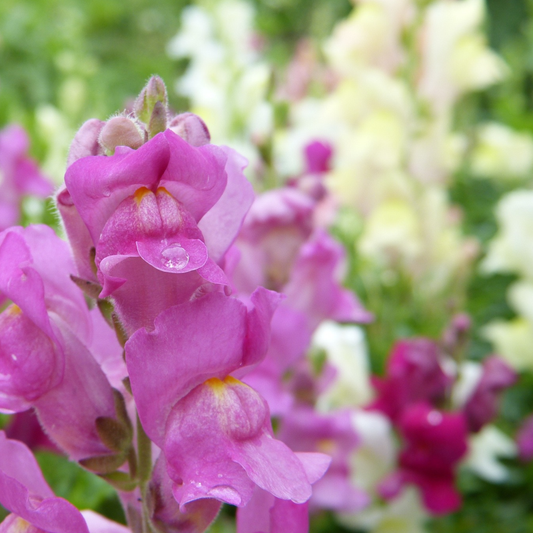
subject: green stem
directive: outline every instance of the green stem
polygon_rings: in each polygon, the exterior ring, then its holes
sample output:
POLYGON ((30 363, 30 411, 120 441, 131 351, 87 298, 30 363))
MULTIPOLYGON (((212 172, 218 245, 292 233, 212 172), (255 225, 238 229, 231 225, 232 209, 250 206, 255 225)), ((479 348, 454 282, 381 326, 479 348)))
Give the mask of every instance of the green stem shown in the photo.
POLYGON ((138 460, 137 471, 142 501, 142 515, 143 533, 153 533, 150 516, 150 512, 148 504, 148 483, 151 477, 152 470, 151 441, 146 434, 137 414, 137 442, 138 460))

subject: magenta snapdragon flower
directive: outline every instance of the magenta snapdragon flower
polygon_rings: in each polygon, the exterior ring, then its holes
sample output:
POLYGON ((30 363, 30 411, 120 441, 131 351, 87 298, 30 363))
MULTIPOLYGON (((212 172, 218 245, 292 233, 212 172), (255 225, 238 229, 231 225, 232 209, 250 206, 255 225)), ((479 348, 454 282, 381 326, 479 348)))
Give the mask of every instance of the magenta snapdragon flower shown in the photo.
POLYGON ((381 484, 382 495, 387 498, 395 496, 405 483, 413 483, 419 487, 426 508, 434 514, 446 514, 457 510, 461 503, 461 497, 455 486, 455 468, 467 450, 467 425, 463 413, 448 413, 436 409, 424 402, 412 405, 404 411, 399 422, 400 432, 405 442, 405 446, 399 454, 399 470, 381 484))
POLYGON ((406 407, 413 403, 425 400, 435 405, 444 400, 452 384, 452 378, 445 373, 441 365, 442 359, 439 346, 434 341, 423 338, 398 341, 394 346, 391 354, 387 362, 386 376, 383 378, 373 377, 373 383, 377 393, 377 397, 368 408, 380 410, 394 421, 398 421, 406 407))

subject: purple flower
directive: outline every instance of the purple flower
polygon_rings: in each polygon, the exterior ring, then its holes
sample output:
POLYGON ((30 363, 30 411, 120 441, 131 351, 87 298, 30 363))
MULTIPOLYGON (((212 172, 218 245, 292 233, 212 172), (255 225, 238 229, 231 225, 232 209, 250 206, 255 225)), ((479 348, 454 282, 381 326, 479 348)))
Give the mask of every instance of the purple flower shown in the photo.
POLYGON ((374 378, 373 382, 377 392, 377 399, 368 407, 385 413, 392 421, 397 421, 407 407, 415 402, 426 401, 435 404, 444 399, 447 391, 451 384, 451 378, 441 369, 439 348, 437 344, 429 339, 420 338, 400 341, 396 343, 387 363, 387 372, 385 378, 374 378))
POLYGON ((420 488, 426 508, 434 514, 445 514, 457 510, 461 503, 461 497, 455 487, 455 467, 467 450, 467 428, 465 419, 462 413, 448 413, 437 410, 427 403, 422 402, 409 406, 404 412, 399 422, 399 429, 405 443, 399 457, 399 471, 383 483, 381 490, 383 496, 392 497, 399 491, 404 483, 413 483, 420 488))
POLYGON ((53 193, 53 187, 49 180, 41 174, 36 163, 27 156, 29 141, 27 134, 21 126, 11 125, 0 131, 0 231, 18 223, 20 216, 20 203, 23 195, 33 195, 44 198, 53 193))
POLYGON ((342 287, 341 282, 345 257, 343 248, 322 229, 314 229, 313 214, 316 201, 295 188, 285 188, 268 192, 258 197, 249 212, 227 263, 227 270, 239 294, 249 294, 257 284, 283 292, 287 296, 273 317, 271 345, 266 360, 245 380, 264 395, 276 416, 290 407, 291 399, 282 389, 282 376, 302 357, 309 346, 313 332, 323 319, 366 322, 372 319, 371 314, 364 310, 354 294, 342 287))
POLYGON ((330 160, 333 153, 333 149, 329 143, 316 140, 305 146, 306 170, 307 173, 324 173, 330 171, 330 160))
POLYGON ((467 423, 470 432, 478 432, 483 426, 491 421, 497 415, 499 395, 506 389, 511 386, 516 382, 517 376, 515 371, 500 358, 496 356, 491 356, 483 361, 483 369, 481 377, 474 391, 467 401, 463 408, 467 423))
POLYGON ((533 416, 529 416, 524 422, 519 431, 517 435, 517 441, 519 452, 520 458, 524 461, 530 461, 533 457, 533 416))
POLYGON ((167 465, 165 457, 161 454, 155 464, 149 489, 152 500, 153 511, 151 519, 158 531, 166 533, 197 533, 205 531, 216 518, 222 505, 218 500, 206 498, 191 502, 184 506, 179 505, 173 495, 172 490, 173 483, 167 472, 167 465))

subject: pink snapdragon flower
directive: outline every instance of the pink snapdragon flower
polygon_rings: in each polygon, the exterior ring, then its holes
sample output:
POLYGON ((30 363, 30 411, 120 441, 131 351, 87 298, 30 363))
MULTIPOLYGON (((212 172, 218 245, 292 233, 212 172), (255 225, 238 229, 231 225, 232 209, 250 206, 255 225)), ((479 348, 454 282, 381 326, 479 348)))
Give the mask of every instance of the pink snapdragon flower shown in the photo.
POLYGON ((195 148, 168 129, 137 149, 118 148, 113 156, 94 156, 81 159, 69 166, 65 180, 68 188, 58 195, 58 203, 77 259, 80 275, 90 275, 90 248, 95 248, 99 282, 104 286, 100 298, 112 295, 118 312, 129 333, 142 326, 151 326, 155 317, 165 308, 187 300, 204 283, 227 284, 227 279, 218 264, 237 233, 241 221, 253 198, 251 187, 242 174, 244 162, 235 152, 210 145, 195 148))
POLYGON ((209 145, 209 132, 201 120, 190 112, 170 118, 164 83, 155 76, 148 83, 135 103, 133 115, 114 117, 106 123, 92 120, 84 125, 73 141, 65 180, 66 186, 57 196, 57 202, 73 251, 80 277, 102 285, 101 298, 111 296, 118 314, 128 334, 141 327, 152 327, 155 317, 166 308, 189 300, 197 290, 220 290, 229 283, 222 268, 225 254, 235 238, 254 197, 252 187, 243 175, 246 160, 229 148, 209 145))
POLYGON ((19 441, 7 439, 4 432, 0 432, 0 503, 11 512, 0 525, 0 533, 7 533, 129 533, 129 529, 99 516, 91 511, 87 511, 83 514, 67 501, 62 498, 55 496, 43 477, 37 462, 29 449, 19 441))
POLYGON ((260 361, 268 347, 269 322, 279 299, 277 294, 260 288, 251 295, 249 307, 234 298, 213 292, 194 301, 169 308, 156 318, 154 331, 138 330, 126 344, 126 357, 133 391, 141 421, 149 437, 161 447, 166 458, 168 475, 173 481, 172 493, 181 506, 202 498, 214 498, 238 506, 245 505, 252 496, 254 487, 258 486, 278 498, 303 503, 311 496, 311 479, 316 480, 327 468, 330 460, 321 454, 295 454, 283 443, 274 439, 267 404, 254 390, 235 378, 260 361))
POLYGON ((103 372, 88 348, 93 341, 92 321, 82 294, 69 277, 74 267, 67 244, 60 240, 48 226, 31 226, 27 228, 14 227, 0 234, 0 294, 13 302, 0 316, 0 411, 10 413, 19 412, 34 407, 41 423, 52 440, 75 460, 110 452, 97 435, 94 421, 99 417, 114 417, 115 413, 112 389, 103 372))
POLYGON ((23 128, 17 125, 11 125, 0 131, 0 230, 3 230, 19 222, 21 200, 24 195, 34 195, 41 198, 49 196, 53 191, 53 187, 49 180, 39 170, 37 165, 27 154, 29 146, 29 139, 23 128))
POLYGON ((334 241, 323 229, 315 228, 313 218, 317 200, 292 186, 264 193, 256 199, 249 212, 234 246, 230 251, 226 269, 236 291, 243 295, 249 294, 258 284, 282 292, 287 296, 273 316, 271 345, 265 361, 252 373, 245 378, 247 382, 265 396, 274 414, 278 415, 287 411, 292 401, 288 392, 283 390, 282 377, 304 354, 310 344, 311 336, 323 319, 364 322, 369 321, 372 317, 362 306, 353 293, 343 288, 341 284, 345 255, 342 246, 334 241))
POLYGON ((351 513, 361 511, 369 502, 369 496, 351 483, 351 465, 352 455, 356 450, 359 444, 359 439, 353 427, 350 412, 346 410, 324 414, 315 412, 310 406, 299 405, 290 410, 283 419, 279 432, 279 438, 289 446, 292 450, 310 452, 325 452, 333 458, 328 470, 324 475, 313 487, 313 493, 310 503, 311 509, 328 509, 336 511, 351 513))
POLYGON ((300 533, 307 533, 309 530, 309 515, 307 503, 297 504, 289 500, 276 498, 268 492, 256 487, 251 499, 246 506, 238 508, 237 513, 237 533, 279 533, 283 532, 300 533))

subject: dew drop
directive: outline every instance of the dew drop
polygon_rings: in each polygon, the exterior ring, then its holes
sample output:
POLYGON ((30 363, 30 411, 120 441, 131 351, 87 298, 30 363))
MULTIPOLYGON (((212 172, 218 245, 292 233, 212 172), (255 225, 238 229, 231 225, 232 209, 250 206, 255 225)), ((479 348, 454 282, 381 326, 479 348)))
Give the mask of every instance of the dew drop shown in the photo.
POLYGON ((165 248, 161 253, 161 261, 165 267, 178 271, 184 269, 187 265, 189 261, 189 255, 185 249, 181 245, 177 243, 173 243, 165 248))
POLYGON ((442 414, 435 410, 434 410, 427 414, 427 420, 429 424, 434 426, 438 425, 442 422, 443 418, 442 414))
POLYGON ((11 354, 11 357, 13 361, 17 361, 18 358, 17 357, 15 354, 11 354))

